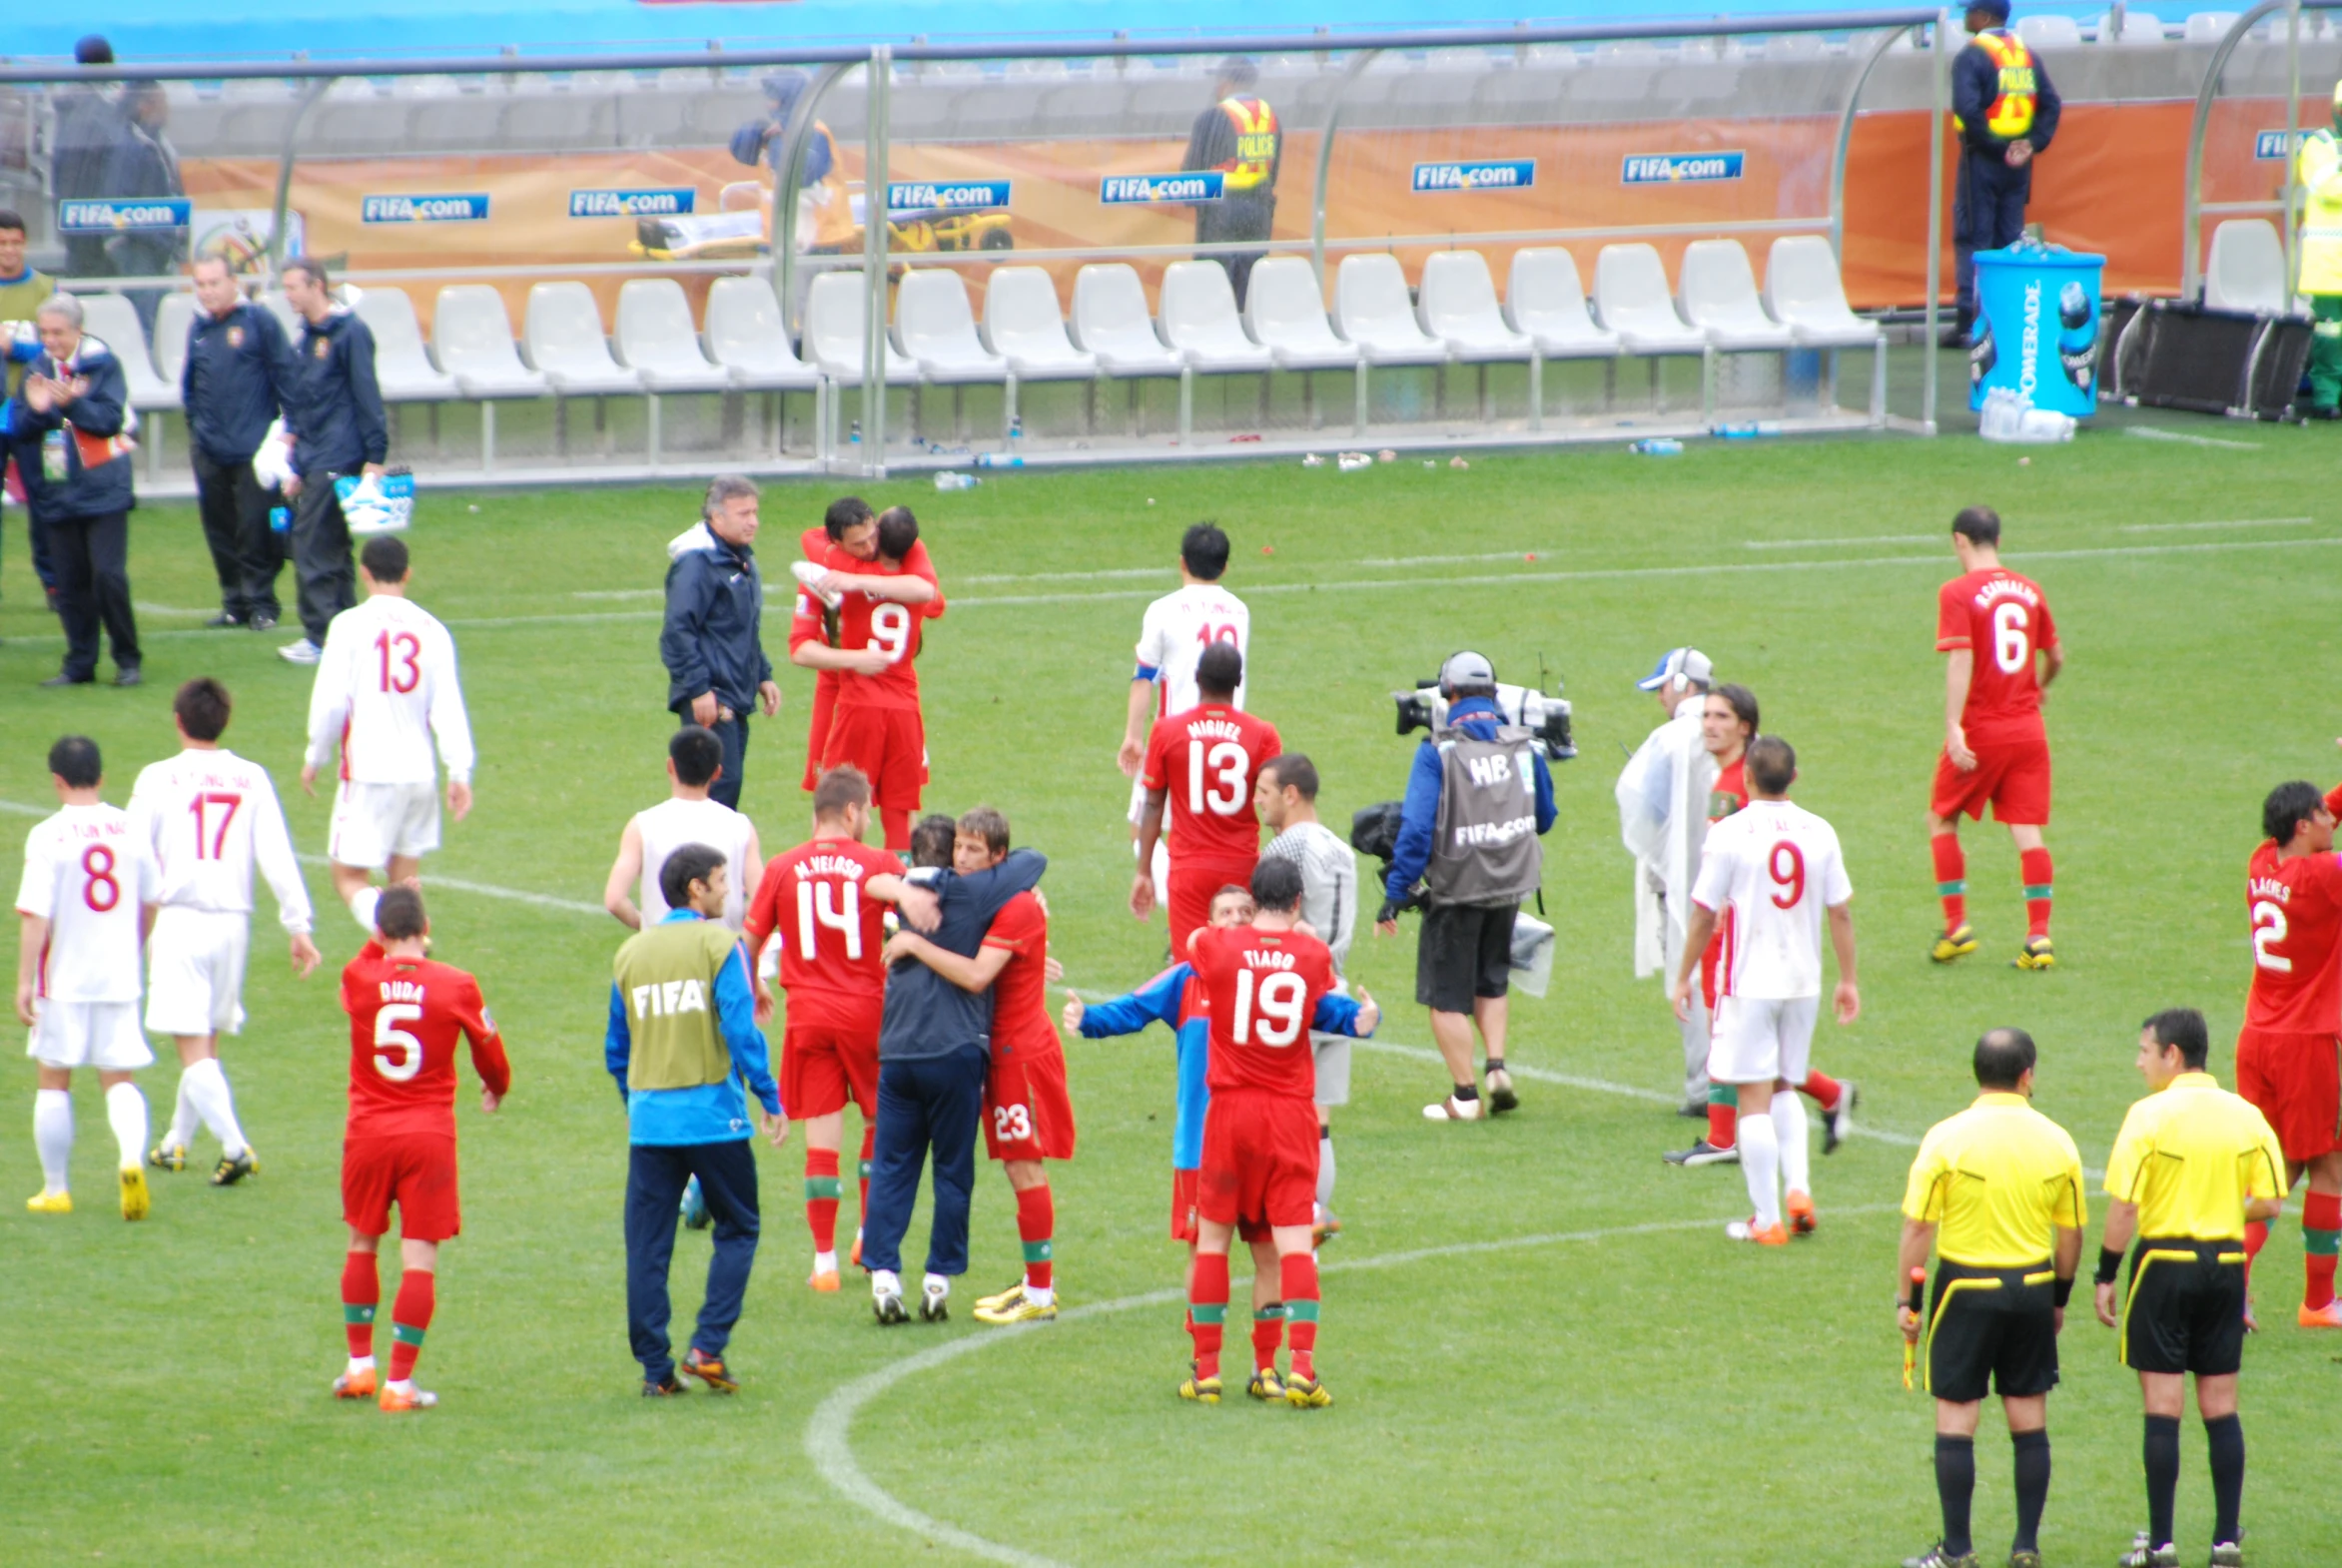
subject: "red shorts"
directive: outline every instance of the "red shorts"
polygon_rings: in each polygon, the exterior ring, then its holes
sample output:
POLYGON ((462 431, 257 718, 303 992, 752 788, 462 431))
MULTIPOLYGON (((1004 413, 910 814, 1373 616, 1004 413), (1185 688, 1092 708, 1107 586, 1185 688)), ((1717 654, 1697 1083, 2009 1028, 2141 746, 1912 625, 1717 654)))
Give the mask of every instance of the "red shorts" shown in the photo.
POLYGON ((1214 1223, 1304 1227, 1313 1221, 1320 1136, 1313 1106, 1308 1100, 1256 1091, 1215 1091, 1206 1119, 1198 1186, 1198 1215, 1214 1223))
POLYGON ((2049 822, 2051 798, 2051 763, 2045 735, 2037 731, 2003 740, 1969 743, 1978 763, 1972 771, 1960 772, 1946 755, 1940 755, 1930 809, 1936 817, 1949 820, 1964 812, 1970 819, 1980 819, 1988 801, 1996 823, 2041 826, 2049 822))
POLYGON ((816 789, 821 768, 821 757, 833 719, 838 686, 842 676, 838 671, 824 669, 816 671, 816 684, 812 701, 808 744, 802 789, 810 793, 816 789))
POLYGON ((850 1099, 867 1122, 875 1117, 879 1064, 878 1049, 883 1003, 873 999, 861 1018, 841 1018, 839 1010, 827 1009, 820 1014, 806 1008, 801 1019, 794 1008, 783 1035, 779 1080, 782 1102, 790 1118, 802 1120, 842 1112, 850 1099))
POLYGON ((1076 1149, 1076 1126, 1068 1088, 1066 1064, 1062 1049, 1053 1041, 1046 1047, 999 1048, 989 1068, 984 1103, 984 1125, 988 1158, 997 1161, 1071 1160, 1076 1149))
POLYGON ((874 805, 887 809, 918 811, 927 770, 922 716, 917 709, 839 704, 834 713, 821 761, 823 771, 848 763, 858 768, 871 780, 874 805))
POLYGON ((1207 863, 1191 866, 1181 864, 1174 846, 1167 880, 1167 901, 1171 953, 1174 962, 1188 962, 1187 941, 1192 932, 1208 924, 1211 901, 1221 888, 1232 885, 1247 888, 1254 863, 1207 863))
POLYGON ((2287 1162, 2305 1163, 2342 1149, 2342 1045, 2330 1034, 2260 1030, 2248 1026, 2241 1031, 2236 1049, 2236 1093, 2259 1109, 2276 1135, 2287 1162))
POLYGON ((387 1235, 392 1202, 398 1206, 400 1234, 407 1239, 438 1242, 460 1234, 456 1147, 453 1136, 403 1134, 377 1138, 346 1138, 342 1181, 346 1223, 366 1235, 387 1235))

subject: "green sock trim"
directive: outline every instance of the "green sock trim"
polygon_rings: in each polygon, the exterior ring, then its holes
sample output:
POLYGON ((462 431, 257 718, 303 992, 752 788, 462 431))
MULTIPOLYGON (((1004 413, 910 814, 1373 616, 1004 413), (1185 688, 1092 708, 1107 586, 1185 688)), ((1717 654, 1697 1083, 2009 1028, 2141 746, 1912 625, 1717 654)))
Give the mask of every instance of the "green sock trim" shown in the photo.
POLYGON ((825 1177, 807 1177, 804 1182, 805 1196, 808 1201, 821 1200, 839 1200, 842 1194, 842 1181, 838 1176, 825 1177))
POLYGON ((1737 1106, 1738 1095, 1736 1086, 1712 1083, 1708 1098, 1708 1104, 1712 1106, 1737 1106))
POLYGON ((2024 885, 2022 892, 2023 898, 2027 901, 2042 901, 2051 900, 2053 896, 2052 885, 2024 885))
POLYGON ((374 1323, 378 1307, 376 1303, 367 1303, 361 1304, 345 1303, 344 1309, 346 1323, 351 1325, 370 1324, 374 1323))
POLYGON ((1320 1301, 1312 1298, 1289 1301, 1284 1304, 1284 1312, 1288 1322, 1307 1322, 1314 1323, 1319 1320, 1320 1301))
POLYGON ((2333 1256, 2342 1255, 2342 1230, 2318 1230, 2305 1227, 2303 1234, 2306 1254, 2316 1256, 2333 1256))
POLYGON ((861 1180, 868 1181, 873 1174, 874 1161, 860 1161, 858 1167, 858 1176, 861 1180))
POLYGON ((1281 1322, 1286 1316, 1284 1303, 1273 1302, 1254 1310, 1253 1317, 1256 1322, 1276 1320, 1281 1322))
POLYGON ((1190 1303, 1189 1312, 1192 1319, 1198 1324, 1220 1325, 1225 1323, 1226 1303, 1190 1303))
POLYGON ((424 1339, 425 1329, 393 1322, 392 1333, 394 1343, 420 1347, 424 1339))
POLYGON ((1938 892, 1940 897, 1963 896, 1966 891, 1966 882, 1962 879, 1953 881, 1938 883, 1938 892))
POLYGON ((1052 1240, 1048 1237, 1033 1241, 1027 1241, 1023 1243, 1024 1260, 1029 1264, 1049 1261, 1053 1256, 1052 1240))

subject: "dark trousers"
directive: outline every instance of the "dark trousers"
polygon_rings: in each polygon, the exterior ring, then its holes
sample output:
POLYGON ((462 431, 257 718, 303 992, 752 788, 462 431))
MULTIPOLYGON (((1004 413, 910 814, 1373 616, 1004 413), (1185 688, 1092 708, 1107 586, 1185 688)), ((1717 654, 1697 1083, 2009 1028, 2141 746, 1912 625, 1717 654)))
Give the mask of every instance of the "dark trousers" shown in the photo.
MULTIPOLYGON (((26 520, 26 531, 32 564, 38 583, 45 591, 53 593, 57 584, 56 573, 49 548, 46 529, 32 514, 28 508, 19 508, 26 520)), ((0 447, 0 487, 7 482, 12 455, 6 447, 0 447)), ((0 514, 7 509, 6 499, 0 499, 0 514)))
POLYGON ((62 672, 76 680, 93 678, 99 654, 99 632, 101 621, 108 635, 117 669, 136 669, 141 661, 127 572, 128 511, 119 511, 100 515, 51 519, 47 526, 52 557, 58 573, 58 606, 68 645, 62 672))
MULTIPOLYGON (((744 780, 745 753, 748 740, 748 715, 740 713, 730 720, 707 726, 722 745, 721 775, 710 785, 709 798, 737 811, 744 780)), ((693 722, 687 705, 679 715, 685 725, 693 722)))
POLYGON ((945 1056, 881 1063, 870 1206, 864 1223, 863 1264, 868 1269, 901 1272, 900 1247, 911 1216, 923 1165, 931 1149, 934 1157, 934 1197, 927 1271, 946 1276, 965 1274, 975 1150, 988 1062, 983 1048, 971 1044, 945 1056))
POLYGON ((275 495, 256 477, 250 458, 234 463, 217 462, 197 447, 192 455, 202 523, 220 587, 223 612, 246 621, 256 614, 275 619, 281 614, 275 587, 281 564, 281 550, 269 521, 275 495))
POLYGON ((664 1382, 674 1370, 668 1331, 671 1310, 668 1280, 681 1196, 690 1177, 697 1175, 713 1224, 713 1245, 704 1298, 691 1344, 705 1355, 720 1358, 741 1312, 761 1229, 757 1177, 750 1140, 743 1139, 711 1144, 668 1147, 632 1146, 624 1216, 630 1344, 648 1382, 664 1382))
POLYGON ((2030 182, 2031 166, 2012 170, 1998 156, 1969 151, 1960 158, 1953 210, 1956 307, 1960 324, 1972 323, 1976 313, 1973 253, 1979 250, 2003 249, 2022 239, 2030 182))
POLYGON ((309 639, 322 647, 332 616, 356 604, 356 578, 349 531, 334 485, 337 473, 321 469, 302 473, 302 490, 296 500, 291 532, 292 555, 297 579, 297 608, 302 625, 309 639))

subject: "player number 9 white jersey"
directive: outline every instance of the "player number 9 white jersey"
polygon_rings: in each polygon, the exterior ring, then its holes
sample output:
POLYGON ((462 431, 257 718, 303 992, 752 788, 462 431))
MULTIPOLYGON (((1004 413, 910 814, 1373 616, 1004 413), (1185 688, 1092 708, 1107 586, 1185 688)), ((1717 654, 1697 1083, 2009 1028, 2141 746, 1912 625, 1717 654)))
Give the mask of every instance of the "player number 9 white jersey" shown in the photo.
POLYGON ((1722 991, 1726 995, 1776 1000, 1819 996, 1822 978, 1822 927, 1825 910, 1847 903, 1853 894, 1837 834, 1827 821, 1789 802, 1760 800, 1709 827, 1701 867, 1693 892, 1695 902, 1711 911, 1732 913, 1722 991))
MULTIPOLYGON (((1146 610, 1137 652, 1139 666, 1157 670, 1162 697, 1161 715, 1173 715, 1198 705, 1195 667, 1204 649, 1214 642, 1227 642, 1248 656, 1249 612, 1243 602, 1217 584, 1190 584, 1152 602, 1146 610)), ((1233 704, 1240 710, 1244 704, 1244 689, 1240 683, 1233 704)))

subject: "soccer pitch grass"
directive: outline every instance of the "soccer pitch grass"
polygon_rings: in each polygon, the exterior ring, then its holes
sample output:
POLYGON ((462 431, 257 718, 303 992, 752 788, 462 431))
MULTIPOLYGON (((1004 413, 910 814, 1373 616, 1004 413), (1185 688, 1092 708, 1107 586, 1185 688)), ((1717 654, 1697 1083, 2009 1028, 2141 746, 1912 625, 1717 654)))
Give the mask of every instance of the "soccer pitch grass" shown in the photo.
MULTIPOLYGON (((693 515, 685 489, 427 495, 414 533, 415 597, 453 628, 479 746, 478 801, 425 876, 544 896, 535 904, 426 881, 438 956, 477 972, 513 1055, 514 1093, 490 1119, 461 1071, 465 1233, 446 1247, 421 1379, 444 1404, 403 1420, 327 1396, 342 1357, 338 1162, 350 1048, 333 981, 359 939, 313 865, 327 971, 294 983, 268 901, 256 921, 248 1030, 224 1054, 264 1175, 233 1190, 160 1175, 150 1221, 116 1218, 103 1106, 82 1074, 72 1217, 29 1216, 31 1063, 0 1057, 0 1561, 579 1563, 1045 1562, 1890 1563, 1935 1537, 1929 1401, 1903 1389, 1890 1305, 1900 1192, 1916 1136, 1971 1099, 1967 1049, 1983 1027, 2019 1023, 2042 1044, 2039 1101, 2098 1167, 2131 1100, 2136 1022, 2165 1004, 2203 1007, 2226 1083, 2250 965, 2238 879, 2275 781, 2333 778, 2342 527, 2324 432, 2254 427, 2204 446, 2097 432, 2030 458, 1963 438, 1701 444, 1672 462, 1588 451, 1339 472, 1267 465, 1009 473, 959 495, 904 481, 864 491, 915 505, 953 602, 921 659, 938 808, 995 802, 1052 862, 1053 948, 1081 989, 1120 992, 1161 967, 1164 927, 1128 915, 1127 783, 1113 766, 1140 608, 1171 585, 1178 527, 1217 515, 1236 540, 1228 583, 1254 607, 1250 704, 1320 765, 1327 821, 1400 793, 1414 742, 1393 737, 1388 695, 1470 644, 1509 678, 1565 675, 1583 757, 1560 768, 1544 900, 1561 933, 1551 994, 1512 1011, 1524 1109, 1495 1125, 1430 1127, 1417 1112, 1442 1084, 1411 989, 1413 940, 1358 939, 1351 970, 1388 1010, 1336 1124, 1343 1236, 1325 1250, 1324 1413, 1253 1407, 1181 1405, 1180 1249, 1168 1240, 1169 1037, 1068 1045, 1081 1155, 1054 1172, 1064 1320, 1037 1331, 984 1330, 966 1314, 1020 1267, 1007 1183, 980 1170, 972 1268, 948 1326, 874 1327, 863 1292, 809 1293, 800 1140, 760 1154, 767 1230, 733 1359, 744 1392, 646 1403, 625 1344, 619 1218, 626 1136, 599 1047, 609 958, 621 935, 597 895, 625 816, 663 796, 664 678, 654 649, 664 541, 693 515), (1865 1016, 1818 1032, 1816 1063, 1861 1084, 1866 1135, 1815 1167, 1822 1231, 1783 1253, 1730 1245, 1721 1227, 1747 1209, 1738 1170, 1662 1167, 1695 1129, 1671 1115, 1679 1049, 1656 982, 1631 980, 1629 882, 1610 785, 1658 713, 1633 684, 1663 648, 1689 639, 1762 696, 1766 725, 1800 747, 1800 800, 1839 826, 1856 886, 1865 1016), (1939 970, 1923 811, 1943 710, 1932 617, 1953 510, 1979 500, 2004 512, 2010 562, 2045 584, 2071 662, 2052 692, 2058 970, 2008 969, 2023 929, 2013 849, 1990 823, 1966 832, 1978 956, 1939 970)), ((310 674, 273 657, 281 637, 198 630, 212 586, 192 508, 154 506, 136 515, 132 579, 149 642, 143 690, 34 691, 59 652, 12 531, 0 625, 0 874, 12 887, 55 735, 86 730, 105 747, 110 801, 173 745, 167 703, 180 680, 215 673, 239 701, 228 743, 274 770, 302 850, 322 849, 326 806, 296 784, 310 674)), ((2331 1555, 2338 1337, 2292 1326, 2302 1269, 2297 1204, 2263 1253, 2244 1381, 2251 1561, 2300 1565, 2331 1555)), ((2080 1290, 2066 1324, 2044 1555, 2051 1564, 2111 1562, 2142 1518, 2138 1395, 2080 1290)), ((800 838, 807 677, 783 664, 784 714, 756 725, 745 801, 771 854, 800 838)), ((1978 1546, 1996 1563, 2011 1519, 2008 1447, 1992 1414, 1979 1442, 1978 1546)), ((836 482, 767 488, 763 559, 777 575, 836 482)), ((2202 1436, 2188 1419, 2180 1500, 2182 1560, 2201 1561, 2211 1523, 2202 1436)), ((707 1242, 687 1233, 676 1253, 678 1343, 696 1305, 707 1242)), ((167 1046, 143 1083, 161 1128, 178 1071, 167 1046)))

